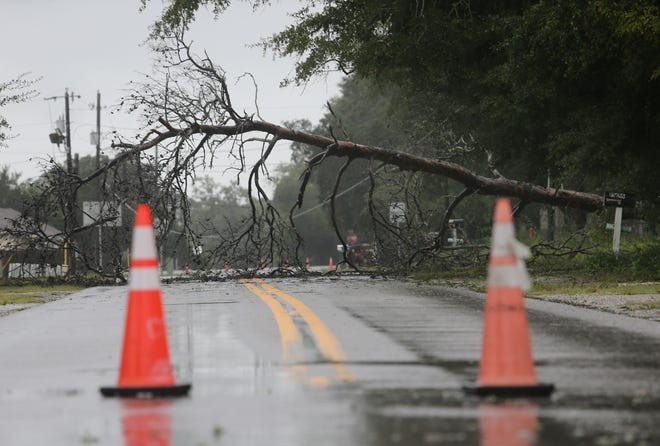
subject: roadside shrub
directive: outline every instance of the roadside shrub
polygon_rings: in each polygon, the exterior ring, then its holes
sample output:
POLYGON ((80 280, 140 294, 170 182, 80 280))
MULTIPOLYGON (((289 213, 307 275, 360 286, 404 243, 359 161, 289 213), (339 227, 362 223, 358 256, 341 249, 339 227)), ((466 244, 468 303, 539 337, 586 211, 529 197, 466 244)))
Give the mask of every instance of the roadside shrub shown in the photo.
POLYGON ((610 251, 599 251, 584 257, 583 261, 586 272, 597 274, 602 273, 607 273, 615 275, 623 279, 650 280, 660 280, 660 243, 656 241, 647 242, 641 241, 624 247, 617 256, 610 251))

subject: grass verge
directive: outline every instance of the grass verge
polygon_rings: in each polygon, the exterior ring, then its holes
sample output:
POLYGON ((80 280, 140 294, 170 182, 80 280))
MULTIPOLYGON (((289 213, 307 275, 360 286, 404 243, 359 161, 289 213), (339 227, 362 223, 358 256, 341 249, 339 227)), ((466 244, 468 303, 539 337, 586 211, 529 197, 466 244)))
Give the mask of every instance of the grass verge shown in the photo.
MULTIPOLYGON (((608 274, 590 275, 583 275, 575 272, 562 275, 544 274, 530 270, 533 284, 532 289, 525 294, 529 296, 598 294, 603 295, 635 295, 660 294, 660 282, 654 281, 626 280, 619 276, 613 276, 608 274)), ((479 292, 485 292, 487 272, 484 268, 475 268, 470 270, 456 271, 430 271, 413 273, 412 278, 422 282, 430 282, 448 286, 465 288, 479 292)))
MULTIPOLYGON (((660 295, 660 243, 656 241, 641 241, 626 247, 617 256, 605 249, 586 254, 581 254, 575 257, 539 255, 526 263, 534 285, 527 296, 592 294, 607 295, 660 295)), ((414 273, 412 279, 420 281, 467 288, 477 291, 484 292, 486 288, 486 279, 488 272, 487 258, 482 256, 469 262, 470 258, 462 259, 463 261, 436 265, 428 270, 414 273)))
POLYGON ((552 277, 550 278, 540 278, 536 280, 533 287, 528 293, 530 296, 560 294, 571 295, 586 294, 621 295, 660 294, 660 282, 614 282, 589 279, 579 280, 572 278, 567 279, 563 278, 552 277))
POLYGON ((45 302, 45 296, 51 293, 58 292, 74 292, 82 289, 85 287, 69 284, 63 284, 65 285, 43 286, 38 285, 16 286, 0 286, 0 305, 13 304, 40 303, 45 302))

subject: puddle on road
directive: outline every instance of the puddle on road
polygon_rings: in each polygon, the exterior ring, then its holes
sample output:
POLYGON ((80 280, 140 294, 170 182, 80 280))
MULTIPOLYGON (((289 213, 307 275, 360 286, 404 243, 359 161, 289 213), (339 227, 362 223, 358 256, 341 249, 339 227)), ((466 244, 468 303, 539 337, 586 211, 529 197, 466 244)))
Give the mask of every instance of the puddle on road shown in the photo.
POLYGON ((658 411, 656 407, 647 407, 643 410, 630 410, 629 401, 603 400, 593 402, 598 408, 591 407, 591 402, 566 399, 521 399, 509 401, 468 397, 461 391, 446 389, 372 389, 361 395, 360 412, 364 414, 365 425, 362 437, 364 445, 422 445, 431 444, 454 445, 465 444, 538 446, 568 444, 643 445, 659 444, 660 438, 655 427, 658 411))
MULTIPOLYGON (((175 365, 180 364, 186 374, 191 375, 191 357, 195 356, 195 398, 219 395, 239 403, 237 411, 250 411, 250 416, 277 417, 288 422, 269 427, 282 436, 298 428, 297 434, 317 439, 319 434, 300 426, 302 420, 319 422, 314 428, 345 427, 344 437, 352 441, 335 443, 373 446, 452 445, 477 444, 486 445, 521 445, 538 446, 568 444, 626 445, 631 444, 660 444, 655 424, 658 416, 658 402, 655 396, 645 399, 643 395, 593 397, 589 395, 562 394, 560 389, 552 400, 531 401, 521 400, 506 403, 469 397, 448 382, 439 382, 437 388, 417 388, 369 387, 383 385, 377 378, 365 383, 331 383, 322 379, 329 374, 322 370, 334 364, 319 360, 299 363, 311 369, 311 384, 301 391, 312 396, 312 402, 301 403, 296 392, 300 392, 293 363, 286 365, 276 360, 264 359, 245 347, 229 314, 214 315, 210 333, 192 333, 187 329, 171 329, 171 346, 175 365), (297 427, 290 429, 292 419, 284 416, 289 410, 296 414, 297 427), (238 363, 241 367, 228 369, 226 363, 238 363), (194 339, 195 351, 190 348, 192 335, 194 339), (218 391, 220 382, 226 387, 218 391), (348 410, 346 400, 351 402, 348 410)), ((181 444, 172 435, 177 413, 166 406, 122 407, 120 415, 122 433, 126 445, 148 444, 147 439, 158 439, 160 445, 181 444)), ((366 361, 342 363, 349 367, 383 370, 388 367, 398 367, 399 382, 415 383, 416 371, 434 369, 461 377, 476 376, 477 361, 440 361, 417 350, 422 359, 414 362, 388 362, 366 361)), ((237 302, 216 297, 212 300, 169 304, 168 317, 181 319, 171 327, 190 327, 192 323, 212 318, 203 306, 237 302)), ((206 435, 223 436, 222 444, 236 434, 231 429, 238 424, 215 415, 212 422, 202 421, 206 435), (220 419, 227 429, 218 428, 220 419)), ((567 359, 560 365, 577 369, 581 366, 598 366, 586 360, 582 363, 567 359)), ((51 395, 60 398, 69 397, 67 390, 51 395)), ((236 304, 222 309, 241 311, 236 304)), ((553 361, 540 366, 558 365, 553 361)), ((273 440, 273 445, 286 444, 273 440)), ((373 373, 377 377, 388 375, 373 373)), ((314 444, 310 442, 289 444, 314 444)))
POLYGON ((167 400, 134 400, 121 400, 121 428, 124 441, 124 446, 133 446, 156 445, 165 446, 170 445, 172 434, 172 416, 170 412, 171 401, 167 400))
POLYGON ((190 302, 182 302, 168 303, 164 303, 163 306, 178 306, 199 305, 203 305, 226 304, 231 304, 238 303, 238 301, 234 300, 224 300, 222 301, 212 301, 190 302))

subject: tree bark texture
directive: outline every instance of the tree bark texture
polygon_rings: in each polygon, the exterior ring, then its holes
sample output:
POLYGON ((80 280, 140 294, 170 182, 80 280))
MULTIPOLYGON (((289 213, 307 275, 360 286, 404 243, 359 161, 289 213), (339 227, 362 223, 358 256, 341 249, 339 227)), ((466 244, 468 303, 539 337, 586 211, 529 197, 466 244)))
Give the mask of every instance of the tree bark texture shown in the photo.
POLYGON ((141 151, 149 149, 172 138, 197 134, 208 136, 216 135, 233 136, 257 132, 273 135, 278 139, 304 143, 327 151, 326 156, 371 159, 396 166, 402 170, 422 172, 444 176, 460 183, 479 194, 513 197, 526 202, 534 202, 593 211, 603 208, 604 201, 602 196, 590 193, 547 187, 500 177, 494 178, 479 175, 457 164, 446 161, 426 158, 403 152, 346 141, 337 140, 321 135, 296 130, 264 121, 245 120, 238 125, 193 125, 185 129, 176 129, 169 124, 163 123, 169 129, 164 132, 157 132, 153 138, 140 144, 117 143, 115 146, 141 151))

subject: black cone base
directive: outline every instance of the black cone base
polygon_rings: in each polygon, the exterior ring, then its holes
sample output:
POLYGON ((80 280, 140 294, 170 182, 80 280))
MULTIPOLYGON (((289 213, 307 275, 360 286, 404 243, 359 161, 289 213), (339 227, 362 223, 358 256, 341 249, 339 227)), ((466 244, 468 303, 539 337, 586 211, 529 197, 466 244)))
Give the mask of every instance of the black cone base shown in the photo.
POLYGON ((513 397, 546 397, 551 395, 555 388, 554 384, 540 383, 535 385, 513 386, 490 386, 468 385, 463 386, 463 390, 467 393, 473 394, 479 396, 490 396, 513 397))
POLYGON ((103 387, 99 389, 102 395, 106 397, 135 398, 158 398, 179 397, 186 396, 189 392, 191 388, 191 384, 179 384, 181 385, 163 386, 154 386, 134 387, 130 386, 124 387, 103 387))

